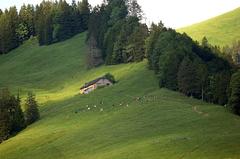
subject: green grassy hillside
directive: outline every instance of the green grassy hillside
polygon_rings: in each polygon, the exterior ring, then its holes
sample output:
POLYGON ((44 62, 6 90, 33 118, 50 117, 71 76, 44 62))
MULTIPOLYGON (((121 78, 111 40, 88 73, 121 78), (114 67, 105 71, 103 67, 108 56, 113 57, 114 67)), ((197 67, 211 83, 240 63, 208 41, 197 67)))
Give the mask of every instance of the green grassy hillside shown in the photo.
POLYGON ((223 46, 227 45, 231 45, 235 40, 240 40, 240 8, 237 9, 232 11, 214 18, 208 20, 194 25, 179 29, 177 30, 180 32, 185 32, 190 35, 193 39, 200 41, 201 41, 204 36, 206 36, 211 44, 223 46))
POLYGON ((0 159, 99 159, 174 159, 178 158, 191 159, 205 158, 214 159, 222 159, 227 158, 236 159, 240 158, 240 118, 227 111, 222 107, 202 102, 165 89, 159 89, 158 81, 152 71, 147 70, 147 61, 139 63, 110 66, 104 66, 90 70, 86 70, 85 63, 86 48, 84 44, 85 34, 81 34, 69 40, 61 43, 45 47, 38 47, 35 41, 30 41, 11 53, 0 57, 0 75, 1 87, 6 85, 14 91, 20 88, 24 94, 28 90, 34 90, 37 94, 41 103, 41 120, 30 126, 16 136, 0 144, 0 159), (82 84, 102 75, 108 72, 112 73, 118 81, 116 85, 96 91, 88 95, 79 95, 78 91, 82 84))

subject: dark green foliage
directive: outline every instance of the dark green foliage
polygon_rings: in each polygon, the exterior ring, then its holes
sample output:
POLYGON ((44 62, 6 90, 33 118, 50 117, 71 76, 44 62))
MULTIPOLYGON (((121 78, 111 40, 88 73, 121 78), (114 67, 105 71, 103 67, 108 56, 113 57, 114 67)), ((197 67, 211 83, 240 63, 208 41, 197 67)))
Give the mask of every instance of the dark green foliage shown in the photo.
POLYGON ((228 103, 228 97, 227 93, 230 81, 231 75, 231 73, 226 71, 221 72, 217 73, 216 74, 210 77, 210 84, 209 89, 210 87, 210 93, 212 96, 210 102, 217 103, 221 105, 224 105, 228 103))
POLYGON ((5 90, 2 90, 0 94, 0 143, 4 140, 5 140, 10 136, 11 126, 10 119, 11 121, 10 117, 8 105, 9 97, 9 92, 5 90))
POLYGON ((48 2, 42 2, 39 7, 36 7, 36 15, 37 23, 36 21, 37 34, 39 38, 39 44, 42 45, 46 45, 50 44, 54 42, 57 42, 65 40, 73 36, 78 33, 85 31, 88 28, 87 25, 89 19, 90 11, 90 5, 89 5, 87 0, 84 0, 77 5, 75 1, 72 2, 72 5, 70 5, 64 0, 60 0, 59 2, 55 2, 55 3, 47 1, 48 2))
POLYGON ((80 2, 78 2, 77 8, 80 14, 81 20, 81 26, 83 30, 87 30, 88 28, 89 19, 90 13, 90 3, 89 5, 88 0, 83 0, 80 2))
POLYGON ((119 51, 120 51, 121 48, 119 48, 121 44, 118 44, 121 42, 121 38, 124 38, 120 36, 119 38, 118 36, 124 23, 124 21, 120 21, 118 22, 106 32, 104 39, 104 44, 103 44, 105 49, 104 49, 106 56, 106 64, 115 64, 120 63, 122 62, 122 58, 118 56, 121 56, 121 52, 116 52, 119 51), (114 47, 116 41, 117 41, 117 39, 119 43, 117 43, 116 42, 115 50, 114 47))
POLYGON ((19 96, 17 97, 14 96, 10 94, 10 93, 7 89, 3 89, 0 93, 0 143, 4 140, 6 140, 9 136, 13 135, 18 132, 25 128, 25 122, 23 113, 21 109, 19 96))
POLYGON ((146 56, 144 47, 145 41, 148 35, 148 29, 146 25, 140 23, 140 19, 142 18, 142 14, 141 9, 136 0, 110 0, 101 5, 94 8, 91 14, 89 22, 89 28, 88 39, 96 38, 97 45, 100 50, 101 48, 102 56, 105 60, 105 63, 110 65, 115 64, 131 62, 138 62, 143 60, 146 56))
POLYGON ((114 25, 117 22, 125 18, 126 18, 127 14, 128 14, 128 10, 127 5, 125 0, 109 0, 108 3, 107 7, 106 5, 106 10, 109 14, 110 18, 108 22, 108 24, 110 27, 114 25))
POLYGON ((18 38, 16 33, 16 29, 17 29, 19 23, 19 19, 16 7, 10 7, 10 8, 7 14, 7 18, 9 19, 9 30, 8 30, 10 34, 9 41, 10 39, 9 44, 9 50, 16 48, 19 44, 18 38))
MULTIPOLYGON (((135 27, 133 32, 129 38, 128 40, 127 51, 128 55, 127 57, 128 59, 132 57, 132 61, 140 62, 141 61, 146 57, 144 45, 145 45, 145 39, 147 38, 148 34, 148 29, 146 25, 145 24, 141 24, 135 27)), ((129 62, 129 61, 130 60, 126 61, 129 62)))
POLYGON ((4 54, 15 48, 19 45, 19 42, 18 37, 16 31, 19 24, 19 19, 16 7, 10 7, 10 9, 5 11, 0 17, 0 54, 4 54))
POLYGON ((142 61, 145 57, 145 47, 144 49, 145 40, 148 35, 148 31, 147 26, 139 23, 137 18, 135 17, 130 17, 125 20, 120 21, 112 27, 110 28, 106 34, 104 44, 105 50, 106 56, 107 54, 106 63, 109 64, 115 64, 131 62, 137 62, 142 61))
POLYGON ((150 34, 146 40, 145 46, 146 52, 146 56, 148 60, 150 70, 151 69, 157 68, 155 66, 157 65, 158 61, 157 59, 159 58, 157 51, 154 52, 155 46, 159 37, 160 33, 165 29, 163 24, 161 21, 158 25, 152 24, 150 30, 150 34))
POLYGON ((167 52, 159 57, 159 66, 158 70, 159 82, 159 86, 161 87, 165 87, 172 90, 176 90, 178 89, 177 80, 177 74, 179 65, 181 61, 181 57, 176 54, 174 50, 169 50, 169 52, 167 52))
POLYGON ((110 81, 113 83, 117 83, 116 82, 115 78, 112 74, 108 73, 103 76, 105 77, 110 81))
POLYGON ((231 82, 229 92, 229 105, 236 114, 240 115, 240 71, 236 72, 238 73, 233 74, 231 78, 231 82))
POLYGON ((22 23, 21 22, 16 30, 16 33, 20 42, 22 42, 28 39, 29 32, 27 26, 22 23))
POLYGON ((186 56, 181 63, 179 69, 178 68, 178 73, 177 78, 179 91, 183 93, 188 96, 193 96, 198 93, 199 85, 199 80, 196 78, 198 77, 196 65, 192 62, 188 56, 186 56))
POLYGON ((223 105, 228 102, 227 94, 231 73, 232 68, 228 61, 217 55, 221 53, 218 47, 209 45, 206 38, 203 39, 203 44, 202 46, 195 42, 189 37, 185 34, 178 33, 174 30, 165 28, 160 24, 159 26, 153 25, 149 36, 146 42, 146 48, 147 56, 149 63, 149 68, 154 70, 159 77, 160 82, 160 87, 165 87, 174 90, 178 90, 188 96, 191 96, 207 101, 223 105))
POLYGON ((206 64, 204 64, 204 62, 200 60, 195 60, 195 63, 194 63, 197 73, 197 80, 200 92, 197 97, 202 99, 203 101, 206 100, 205 96, 206 96, 208 84, 208 69, 206 64))
POLYGON ((20 42, 24 41, 25 40, 26 40, 32 36, 36 35, 35 34, 35 27, 34 22, 35 24, 34 15, 35 17, 34 7, 31 5, 23 5, 20 10, 19 13, 19 17, 20 23, 18 29, 18 34, 20 42))
POLYGON ((59 1, 59 3, 55 6, 56 8, 55 13, 53 19, 53 27, 54 25, 53 33, 54 31, 53 37, 54 41, 59 41, 67 39, 72 36, 72 21, 73 17, 72 16, 72 11, 70 5, 65 1, 59 1))
POLYGON ((28 95, 27 100, 26 98, 25 109, 25 120, 27 125, 29 125, 33 123, 39 119, 40 117, 39 111, 38 109, 38 105, 35 98, 35 94, 34 96, 33 93, 29 92, 28 95))
POLYGON ((52 4, 51 2, 47 2, 43 1, 40 5, 41 6, 37 7, 36 14, 36 25, 37 35, 39 40, 39 44, 42 45, 47 45, 52 43, 53 39, 53 16, 51 11, 52 9, 52 4))
POLYGON ((21 103, 19 95, 16 97, 12 96, 11 98, 11 102, 13 105, 10 116, 11 116, 11 125, 12 123, 11 127, 12 127, 10 134, 11 132, 12 134, 20 131, 25 128, 25 124, 24 115, 21 108, 20 101, 21 103))
POLYGON ((0 54, 4 54, 17 47, 26 40, 27 40, 32 36, 37 36, 39 41, 39 45, 48 45, 55 42, 62 41, 88 29, 88 24, 90 13, 90 6, 87 0, 82 1, 77 4, 74 0, 71 6, 64 0, 54 2, 52 1, 44 1, 39 5, 35 6, 29 5, 23 5, 18 14, 16 7, 12 7, 4 12, 0 11, 0 54))

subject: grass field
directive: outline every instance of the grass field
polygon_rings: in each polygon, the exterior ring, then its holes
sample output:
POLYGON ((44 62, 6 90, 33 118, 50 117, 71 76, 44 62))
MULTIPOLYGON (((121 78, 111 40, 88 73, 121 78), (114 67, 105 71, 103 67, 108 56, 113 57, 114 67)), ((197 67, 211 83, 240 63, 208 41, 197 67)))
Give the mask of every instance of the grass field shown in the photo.
POLYGON ((159 89, 158 81, 152 71, 147 70, 147 62, 109 66, 104 66, 90 70, 86 69, 85 64, 86 46, 84 45, 85 33, 64 42, 45 47, 38 47, 34 40, 30 41, 11 53, 0 57, 0 78, 1 86, 8 86, 13 92, 20 88, 23 94, 32 89, 37 95, 40 103, 41 120, 30 126, 22 132, 0 145, 0 159, 206 159, 240 159, 240 118, 232 114, 222 107, 202 102, 165 89, 159 89), (119 82, 113 86, 98 90, 88 95, 78 95, 79 88, 86 82, 108 72, 112 73, 119 82))
POLYGON ((179 32, 185 32, 192 37, 192 38, 201 42, 202 38, 206 36, 210 43, 216 45, 223 46, 228 45, 232 45, 233 41, 238 40, 240 40, 240 8, 238 8, 234 10, 225 14, 219 16, 200 23, 192 25, 184 28, 178 29, 179 32))

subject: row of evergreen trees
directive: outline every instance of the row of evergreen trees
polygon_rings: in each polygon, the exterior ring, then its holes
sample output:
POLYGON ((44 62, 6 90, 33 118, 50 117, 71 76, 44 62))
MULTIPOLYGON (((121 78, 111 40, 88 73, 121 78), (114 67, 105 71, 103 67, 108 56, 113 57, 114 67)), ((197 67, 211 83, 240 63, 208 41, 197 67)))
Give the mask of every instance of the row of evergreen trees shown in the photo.
POLYGON ((44 1, 39 5, 34 6, 32 5, 23 5, 18 13, 16 7, 10 7, 10 9, 4 11, 0 10, 0 54, 4 54, 17 47, 24 41, 28 39, 32 36, 37 36, 39 40, 39 45, 46 45, 67 39, 78 33, 82 32, 88 29, 88 23, 90 12, 90 6, 87 0, 83 0, 77 3, 73 0, 71 6, 64 0, 54 2, 50 1, 44 1))
POLYGON ((90 48, 92 48, 90 51, 91 61, 97 60, 100 56, 104 60, 106 64, 116 64, 143 60, 145 56, 145 51, 144 46, 145 40, 148 35, 148 30, 147 25, 139 23, 141 22, 143 16, 141 8, 138 4, 136 0, 108 0, 100 6, 93 8, 89 21, 88 43, 90 48))
POLYGON ((62 41, 67 39, 78 33, 82 32, 88 29, 88 23, 90 12, 90 6, 88 2, 88 0, 81 0, 83 1, 77 3, 73 0, 71 5, 69 5, 65 0, 61 0, 53 2, 49 1, 44 1, 38 6, 36 6, 36 30, 40 45, 47 45, 56 42, 62 41))
POLYGON ((150 69, 154 70, 159 77, 159 81, 160 87, 164 87, 168 88, 172 90, 178 90, 186 95, 201 99, 209 102, 224 105, 228 103, 228 91, 230 87, 230 82, 232 73, 234 69, 229 63, 228 61, 221 57, 219 57, 217 53, 221 51, 217 47, 213 47, 209 45, 206 38, 204 38, 202 44, 200 45, 185 34, 181 34, 172 29, 166 29, 162 23, 157 25, 153 24, 150 30, 150 35, 146 41, 146 51, 150 69))
POLYGON ((28 97, 25 104, 25 110, 24 114, 21 108, 21 101, 19 95, 17 97, 13 95, 12 96, 8 90, 9 89, 2 89, 0 92, 0 143, 5 140, 9 138, 10 136, 15 134, 22 130, 28 125, 32 124, 34 122, 39 119, 39 115, 37 103, 35 99, 35 96, 31 93, 28 94, 28 97))
POLYGON ((231 81, 229 89, 229 105, 236 114, 240 115, 240 71, 236 72, 236 73, 232 75, 231 81))

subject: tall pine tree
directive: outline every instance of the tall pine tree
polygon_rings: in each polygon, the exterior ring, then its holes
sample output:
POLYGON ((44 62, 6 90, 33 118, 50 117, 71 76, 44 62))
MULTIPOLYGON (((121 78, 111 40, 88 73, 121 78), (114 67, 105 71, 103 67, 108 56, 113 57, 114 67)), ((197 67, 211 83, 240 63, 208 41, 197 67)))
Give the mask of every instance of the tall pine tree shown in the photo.
POLYGON ((198 87, 197 74, 196 69, 193 63, 188 56, 186 56, 181 63, 179 69, 177 77, 178 83, 178 85, 179 91, 183 93, 188 96, 194 96, 194 95, 197 91, 198 87))
POLYGON ((27 100, 26 98, 25 109, 25 116, 26 124, 29 125, 33 123, 39 119, 40 117, 39 111, 38 109, 38 105, 36 101, 35 96, 33 93, 29 92, 28 95, 27 100))
POLYGON ((229 98, 230 98, 229 103, 230 106, 234 112, 235 113, 239 115, 240 115, 240 71, 239 71, 233 75, 232 75, 230 87, 229 93, 230 91, 229 98))

